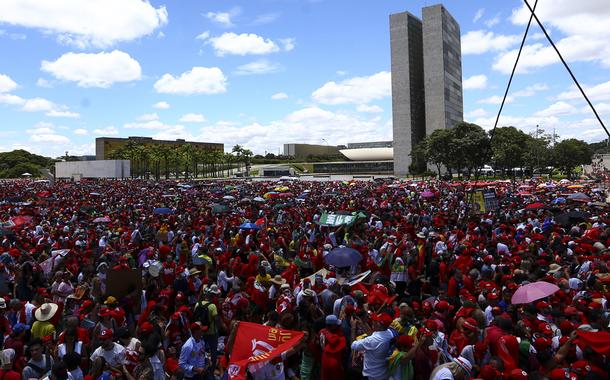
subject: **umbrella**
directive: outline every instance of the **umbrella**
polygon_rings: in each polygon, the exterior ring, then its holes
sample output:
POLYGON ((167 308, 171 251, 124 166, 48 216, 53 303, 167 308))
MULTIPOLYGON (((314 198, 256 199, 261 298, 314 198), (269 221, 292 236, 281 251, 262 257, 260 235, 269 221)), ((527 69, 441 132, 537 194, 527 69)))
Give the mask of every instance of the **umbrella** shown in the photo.
POLYGON ((576 193, 570 194, 567 198, 567 199, 577 201, 585 202, 590 200, 590 197, 582 193, 578 192, 576 193))
POLYGON ((324 258, 326 263, 340 268, 352 266, 358 264, 362 259, 362 257, 358 251, 352 248, 344 247, 338 247, 329 252, 324 258))
POLYGON ((260 226, 254 223, 245 223, 241 225, 240 224, 239 228, 245 230, 260 230, 261 228, 260 226))
POLYGON ((233 200, 237 199, 235 197, 230 195, 227 195, 225 196, 221 199, 228 200, 233 200))
POLYGON ((546 207, 543 203, 537 202, 536 203, 532 203, 526 206, 525 209, 528 210, 532 210, 541 209, 546 207))
POLYGON ((434 193, 428 190, 424 191, 419 195, 423 198, 431 198, 435 197, 434 193))
POLYGON ((31 175, 33 174, 26 172, 21 175, 23 176, 33 176, 31 175))
POLYGON ((254 200, 252 201, 257 202, 265 202, 265 199, 261 197, 256 197, 252 199, 254 200))
POLYGON ((567 186, 568 189, 583 189, 584 187, 585 186, 581 185, 576 184, 574 185, 567 186))
POLYGON ((559 204, 566 203, 566 198, 563 197, 559 197, 555 199, 551 202, 554 204, 559 204))
POLYGON ((100 196, 101 194, 97 192, 91 192, 90 195, 95 196, 100 196))
POLYGON ((153 212, 155 214, 162 215, 166 215, 173 214, 173 210, 169 209, 171 208, 161 207, 163 208, 155 208, 153 212))
POLYGON ((228 207, 226 205, 218 204, 212 204, 211 207, 212 213, 215 214, 223 213, 228 211, 228 207))
POLYGON ((249 203, 252 201, 248 198, 243 198, 239 201, 242 203, 249 203))
POLYGON ((559 290, 559 287, 551 283, 543 281, 537 281, 539 282, 530 283, 522 286, 517 289, 513 295, 511 299, 511 304, 523 304, 530 303, 535 301, 549 296, 553 294, 559 290))
POLYGON ((95 219, 94 218, 93 223, 107 223, 111 222, 110 218, 106 217, 99 217, 95 219))
POLYGON ((263 195, 263 198, 266 199, 277 198, 279 194, 280 193, 274 192, 268 192, 263 195))

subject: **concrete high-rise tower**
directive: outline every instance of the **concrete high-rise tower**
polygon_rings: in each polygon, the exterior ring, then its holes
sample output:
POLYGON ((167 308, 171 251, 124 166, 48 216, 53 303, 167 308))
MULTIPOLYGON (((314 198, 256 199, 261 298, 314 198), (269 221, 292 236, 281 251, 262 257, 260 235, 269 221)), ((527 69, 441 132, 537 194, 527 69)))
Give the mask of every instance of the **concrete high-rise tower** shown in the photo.
POLYGON ((440 128, 450 128, 463 119, 460 30, 456 21, 441 4, 423 8, 423 22, 408 12, 397 13, 390 16, 393 129, 394 171, 395 175, 402 176, 408 174, 412 159, 410 155, 413 147, 427 135, 440 128))

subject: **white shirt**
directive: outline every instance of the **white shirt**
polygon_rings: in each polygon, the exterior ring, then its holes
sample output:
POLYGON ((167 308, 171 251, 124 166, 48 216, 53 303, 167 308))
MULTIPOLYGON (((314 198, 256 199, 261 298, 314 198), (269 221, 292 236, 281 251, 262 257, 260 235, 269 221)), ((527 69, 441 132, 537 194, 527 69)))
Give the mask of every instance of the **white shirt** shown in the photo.
POLYGON ((123 365, 125 361, 125 348, 119 344, 113 342, 113 348, 110 350, 106 350, 101 346, 94 351, 91 356, 91 361, 95 361, 99 357, 103 357, 108 365, 115 367, 123 365))
POLYGON ((352 343, 351 350, 364 351, 364 358, 363 375, 368 377, 371 380, 384 380, 389 378, 388 359, 390 355, 390 342, 394 336, 392 332, 389 329, 384 331, 376 331, 370 336, 352 343))

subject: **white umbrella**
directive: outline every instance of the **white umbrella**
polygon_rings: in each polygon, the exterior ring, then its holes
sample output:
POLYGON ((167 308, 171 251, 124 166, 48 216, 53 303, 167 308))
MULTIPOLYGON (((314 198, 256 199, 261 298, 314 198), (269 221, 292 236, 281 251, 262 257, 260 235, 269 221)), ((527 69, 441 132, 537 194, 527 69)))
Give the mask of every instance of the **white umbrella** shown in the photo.
POLYGON ((235 200, 236 198, 232 196, 228 195, 227 195, 223 197, 223 199, 228 200, 235 200))
POLYGON ((33 174, 26 172, 21 175, 23 176, 33 176, 31 175, 33 174))

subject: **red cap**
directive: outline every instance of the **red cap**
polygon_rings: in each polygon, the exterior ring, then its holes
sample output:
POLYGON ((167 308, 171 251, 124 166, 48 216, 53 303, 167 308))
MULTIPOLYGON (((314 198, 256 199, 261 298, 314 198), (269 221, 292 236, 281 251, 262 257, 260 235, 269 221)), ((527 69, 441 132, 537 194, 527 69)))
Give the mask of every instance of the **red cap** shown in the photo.
POLYGON ((553 336, 553 332, 550 324, 546 323, 540 323, 538 327, 540 333, 546 336, 550 336, 551 337, 553 336))
POLYGON ((387 313, 378 313, 376 314, 372 314, 370 318, 374 321, 380 322, 384 327, 389 327, 391 324, 393 320, 387 313))
POLYGON ((408 350, 412 348, 414 343, 414 338, 410 336, 406 335, 402 335, 398 337, 396 341, 398 345, 407 349, 408 350))
POLYGON ((208 327, 201 324, 201 322, 195 322, 190 325, 190 330, 193 331, 207 331, 208 327))
POLYGON ((490 300, 497 300, 499 299, 499 295, 497 293, 493 292, 487 295, 487 299, 490 300))
POLYGON ((511 370, 508 374, 507 379, 510 380, 527 380, 528 378, 528 373, 523 370, 519 368, 518 368, 511 370))
POLYGON ((463 324, 464 325, 462 325, 464 329, 474 332, 478 332, 478 325, 475 319, 473 318, 467 318, 463 324))
POLYGON ((479 377, 484 380, 494 380, 501 376, 501 374, 497 369, 492 366, 488 364, 482 367, 479 374, 479 377))
POLYGON ((581 375, 590 373, 592 371, 592 367, 590 363, 588 361, 584 360, 580 360, 572 364, 571 369, 576 372, 576 373, 581 375))
POLYGON ((550 346, 551 348, 552 343, 551 339, 544 337, 539 337, 535 340, 534 344, 534 348, 535 346, 536 350, 544 350, 549 348, 550 346))
POLYGON ((102 340, 109 340, 113 338, 113 333, 112 329, 105 329, 98 333, 98 338, 102 340))
POLYGON ((105 307, 101 307, 98 312, 98 316, 103 317, 111 316, 110 315, 110 309, 109 309, 105 307))
POLYGON ((578 379, 577 375, 566 370, 562 368, 557 368, 550 372, 549 379, 552 380, 578 380, 578 379))
POLYGON ((575 327, 573 323, 566 319, 567 320, 563 320, 560 324, 560 329, 563 335, 568 335, 573 331, 575 327))
POLYGON ((548 302, 544 301, 540 301, 536 303, 536 307, 538 310, 551 307, 550 306, 550 304, 548 302))
POLYGON ((147 321, 140 326, 140 332, 144 334, 147 334, 153 331, 153 324, 147 321))
POLYGON ((436 311, 443 312, 453 309, 453 306, 448 303, 447 301, 443 300, 441 300, 436 304, 435 309, 436 311))

